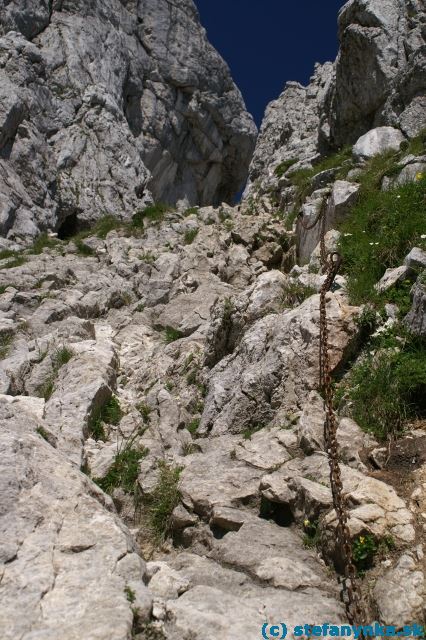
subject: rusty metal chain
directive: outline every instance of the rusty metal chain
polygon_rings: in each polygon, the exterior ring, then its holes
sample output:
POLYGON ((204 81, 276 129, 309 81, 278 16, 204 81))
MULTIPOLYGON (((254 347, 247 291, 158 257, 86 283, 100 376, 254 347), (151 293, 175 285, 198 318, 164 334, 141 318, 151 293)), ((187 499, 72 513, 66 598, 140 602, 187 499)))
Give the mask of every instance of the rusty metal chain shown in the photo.
POLYGON ((320 388, 323 392, 325 413, 324 432, 325 449, 328 456, 330 471, 330 482, 334 507, 337 518, 337 535, 344 565, 345 577, 341 584, 342 588, 342 597, 346 610, 347 617, 351 624, 364 624, 365 620, 360 589, 358 584, 356 568, 353 562, 351 538, 348 526, 348 509, 343 491, 343 487, 339 462, 339 451, 337 437, 337 430, 338 426, 333 404, 334 398, 328 342, 328 324, 327 319, 326 296, 333 284, 342 262, 339 252, 327 252, 325 243, 327 198, 324 198, 319 211, 313 223, 307 224, 300 217, 300 223, 305 230, 312 230, 321 220, 320 239, 320 259, 323 273, 326 277, 320 291, 320 341, 319 356, 320 388))

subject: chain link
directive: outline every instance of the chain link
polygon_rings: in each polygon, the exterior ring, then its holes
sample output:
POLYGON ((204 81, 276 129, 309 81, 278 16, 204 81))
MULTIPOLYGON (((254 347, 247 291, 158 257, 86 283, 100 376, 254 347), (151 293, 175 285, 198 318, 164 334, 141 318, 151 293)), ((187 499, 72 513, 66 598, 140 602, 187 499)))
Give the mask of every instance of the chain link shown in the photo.
POLYGON ((348 526, 348 509, 343 491, 343 487, 339 462, 339 451, 337 437, 338 424, 334 410, 334 398, 328 342, 328 324, 327 317, 326 296, 333 284, 342 262, 342 258, 338 252, 327 252, 325 243, 326 225, 326 214, 328 199, 324 198, 319 211, 313 223, 307 224, 303 221, 303 217, 299 218, 301 226, 306 230, 312 230, 320 221, 320 259, 323 273, 326 277, 320 291, 320 333, 319 364, 320 388, 323 392, 325 413, 324 432, 324 441, 330 469, 330 484, 332 493, 333 503, 337 518, 337 537, 341 552, 344 565, 345 578, 342 582, 342 591, 341 596, 345 606, 348 619, 351 624, 363 624, 365 621, 361 593, 358 582, 356 568, 353 561, 352 552, 351 538, 348 526))

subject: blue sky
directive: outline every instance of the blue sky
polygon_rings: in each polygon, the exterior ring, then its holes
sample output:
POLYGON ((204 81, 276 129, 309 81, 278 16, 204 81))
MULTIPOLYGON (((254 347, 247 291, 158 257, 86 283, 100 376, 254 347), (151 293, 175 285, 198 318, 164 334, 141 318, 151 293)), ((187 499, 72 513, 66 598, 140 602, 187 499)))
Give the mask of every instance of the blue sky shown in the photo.
POLYGON ((305 85, 312 74, 314 63, 334 60, 337 52, 337 12, 345 4, 344 0, 195 0, 210 41, 222 55, 230 67, 234 78, 244 96, 248 108, 259 126, 267 103, 280 94, 286 81, 295 79, 305 85))

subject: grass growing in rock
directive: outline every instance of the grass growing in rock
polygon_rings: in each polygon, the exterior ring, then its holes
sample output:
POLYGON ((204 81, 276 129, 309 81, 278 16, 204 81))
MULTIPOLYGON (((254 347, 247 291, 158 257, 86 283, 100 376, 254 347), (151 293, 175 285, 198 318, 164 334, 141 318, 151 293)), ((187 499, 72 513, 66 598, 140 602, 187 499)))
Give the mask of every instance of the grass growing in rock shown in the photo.
POLYGON ((61 346, 55 353, 53 357, 53 365, 57 372, 62 366, 63 366, 69 362, 74 355, 74 352, 66 346, 61 346))
POLYGON ((243 432, 243 439, 246 440, 250 440, 254 434, 263 429, 265 425, 261 424, 256 424, 246 428, 243 432))
POLYGON ((195 239, 198 234, 199 230, 198 228, 194 228, 186 231, 184 235, 184 244, 186 245, 190 245, 195 239))
POLYGON ((133 216, 131 225, 133 228, 140 229, 144 227, 144 223, 146 220, 158 223, 162 221, 166 212, 171 210, 171 207, 162 203, 158 203, 139 210, 133 216))
POLYGON ((295 199, 296 203, 294 209, 297 211, 303 202, 312 190, 312 180, 315 176, 324 171, 334 169, 339 169, 335 177, 342 179, 346 176, 352 165, 351 161, 352 149, 350 146, 346 146, 334 154, 323 158, 316 164, 312 168, 298 169, 292 172, 287 176, 291 183, 296 189, 296 195, 295 199))
POLYGON ((9 330, 7 331, 3 331, 0 335, 0 360, 4 359, 8 356, 13 340, 14 332, 9 330))
POLYGON ((137 490, 137 480, 139 472, 139 463, 141 459, 146 456, 148 450, 138 448, 134 446, 133 438, 126 443, 123 449, 116 454, 114 461, 107 474, 104 478, 93 479, 105 493, 111 494, 114 489, 119 487, 123 488, 125 492, 135 497, 137 490))
POLYGON ((200 424, 200 419, 198 418, 194 418, 186 427, 192 436, 195 436, 197 431, 200 424))
POLYGON ((44 234, 39 235, 28 252, 34 255, 38 255, 42 253, 45 248, 51 249, 55 247, 59 244, 59 241, 55 238, 50 237, 47 233, 42 233, 44 234))
POLYGON ((168 344, 176 341, 184 337, 184 334, 178 330, 175 329, 171 327, 166 327, 164 330, 164 341, 168 344))
POLYGON ((178 487, 179 478, 183 469, 182 467, 173 467, 168 465, 163 461, 159 461, 159 479, 151 495, 145 498, 149 528, 150 528, 154 540, 157 544, 161 544, 168 536, 171 532, 171 514, 180 501, 180 493, 178 487))
POLYGON ((52 372, 46 379, 43 384, 38 387, 37 392, 38 396, 44 398, 45 401, 48 401, 54 392, 55 382, 58 373, 62 366, 68 363, 74 355, 73 351, 64 346, 58 348, 52 356, 52 372))
POLYGON ((295 164, 298 160, 296 159, 290 159, 280 163, 274 170, 274 174, 278 177, 282 177, 288 170, 289 168, 295 164))
POLYGON ((149 421, 152 410, 147 404, 143 402, 139 402, 136 406, 136 408, 139 412, 143 418, 145 422, 149 421))
POLYGON ((377 301, 378 295, 375 291, 374 286, 388 268, 398 266, 413 246, 425 245, 421 237, 425 229, 426 187, 426 176, 416 181, 388 191, 382 191, 371 189, 369 180, 367 186, 361 189, 360 200, 354 208, 350 217, 341 227, 342 235, 340 248, 344 261, 344 267, 348 280, 348 290, 351 301, 355 304, 377 301))
POLYGON ((281 304, 283 308, 293 308, 300 305, 303 301, 316 294, 316 290, 312 287, 306 286, 296 281, 289 281, 286 287, 285 293, 283 295, 282 299, 281 304))
POLYGON ((123 415, 118 399, 112 395, 108 402, 106 403, 100 408, 94 412, 89 422, 88 428, 90 437, 96 440, 106 440, 106 436, 104 424, 118 425, 123 415))
POLYGON ((373 433, 379 440, 385 440, 390 434, 397 435, 403 432, 406 421, 426 417, 426 345, 423 340, 408 334, 401 326, 397 326, 390 331, 370 340, 362 356, 339 384, 337 397, 348 399, 351 415, 364 430, 373 433))
POLYGON ((15 268, 21 266, 26 263, 26 258, 18 253, 6 250, 1 252, 0 253, 0 260, 9 259, 4 265, 0 266, 0 269, 10 269, 15 268))
POLYGON ((42 427, 40 426, 36 428, 36 431, 44 440, 49 441, 49 435, 45 429, 42 427))

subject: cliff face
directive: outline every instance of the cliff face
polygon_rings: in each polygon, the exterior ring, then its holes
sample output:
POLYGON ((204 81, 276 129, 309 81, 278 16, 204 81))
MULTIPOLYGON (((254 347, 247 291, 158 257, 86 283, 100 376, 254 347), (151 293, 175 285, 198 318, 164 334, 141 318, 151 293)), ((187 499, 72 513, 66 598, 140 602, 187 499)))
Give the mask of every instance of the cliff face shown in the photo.
POLYGON ((290 81, 278 99, 269 105, 261 129, 250 171, 249 191, 253 191, 252 185, 256 182, 262 191, 277 186, 278 180, 273 170, 282 162, 297 160, 305 164, 316 160, 321 156, 344 145, 353 144, 362 134, 375 127, 387 125, 400 128, 407 138, 415 136, 426 124, 426 15, 424 3, 419 0, 350 0, 340 11, 338 21, 340 48, 336 62, 317 66, 308 88, 290 81))
POLYGON ((0 2, 0 162, 0 233, 11 239, 36 235, 41 230, 51 229, 66 232, 106 214, 126 218, 153 199, 168 203, 207 204, 230 200, 243 185, 254 144, 256 130, 225 63, 208 42, 192 0, 141 0, 137 2, 113 0, 56 0, 52 2, 0 2))

